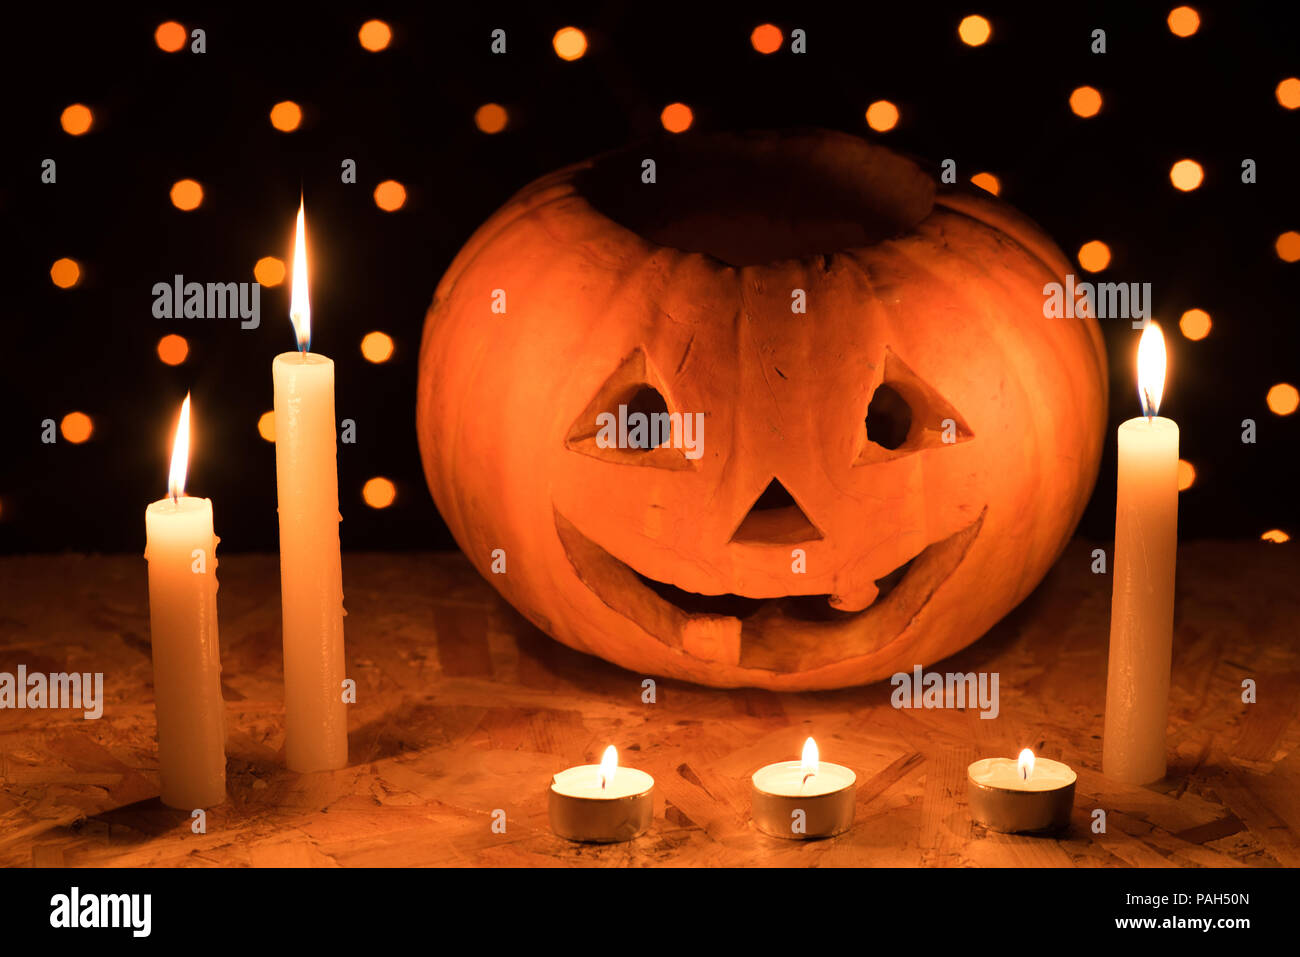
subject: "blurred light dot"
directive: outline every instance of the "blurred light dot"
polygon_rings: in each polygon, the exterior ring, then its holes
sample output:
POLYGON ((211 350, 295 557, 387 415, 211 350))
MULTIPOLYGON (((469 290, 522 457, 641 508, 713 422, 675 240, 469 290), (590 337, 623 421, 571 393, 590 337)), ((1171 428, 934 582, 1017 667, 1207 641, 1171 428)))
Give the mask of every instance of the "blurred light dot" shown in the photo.
POLYGON ((761 24, 752 31, 750 39, 754 49, 761 54, 770 54, 776 52, 782 45, 784 38, 782 31, 773 24, 761 24))
POLYGON ((969 46, 980 46, 988 40, 991 34, 991 26, 988 20, 982 16, 976 15, 970 15, 963 18, 959 24, 958 31, 961 40, 969 46))
POLYGON ((1267 403, 1270 410, 1278 415, 1290 415, 1300 406, 1300 392, 1292 385, 1288 383, 1278 383, 1271 387, 1267 394, 1267 403))
POLYGON ((1094 116, 1100 111, 1102 104, 1101 94, 1096 89, 1089 86, 1081 86, 1072 92, 1069 99, 1070 108, 1076 115, 1086 118, 1094 116))
POLYGON ((1194 308, 1183 313, 1179 323, 1180 332, 1188 339, 1194 341, 1202 340, 1209 334, 1212 324, 1210 315, 1205 310, 1194 308))
POLYGON ((995 175, 987 172, 980 172, 971 177, 971 182, 977 186, 996 196, 1000 194, 1000 182, 995 175))
POLYGON ((273 443, 275 440, 275 416, 273 411, 267 411, 260 416, 257 423, 257 429, 260 436, 265 440, 273 443))
POLYGON ((373 194, 375 203, 380 209, 391 212, 402 208, 406 200, 406 190, 402 184, 394 180, 387 180, 379 184, 375 189, 373 194))
POLYGON ((279 285, 284 279, 286 272, 285 263, 277 257, 267 256, 259 259, 256 263, 253 270, 255 279, 259 284, 265 287, 271 287, 279 285))
POLYGON ((1275 95, 1280 105, 1287 109, 1295 109, 1300 108, 1300 78, 1290 77, 1281 81, 1276 88, 1275 95))
POLYGON ((1167 22, 1171 32, 1180 37, 1187 37, 1196 33, 1200 24, 1200 17, 1196 10, 1187 6, 1181 6, 1172 10, 1168 15, 1167 22))
POLYGON ((55 261, 50 270, 50 276, 55 285, 61 288, 70 288, 76 285, 80 278, 80 266, 74 259, 64 257, 55 261))
POLYGON ((175 366, 184 362, 188 355, 189 347, 186 339, 180 335, 170 334, 160 338, 157 347, 157 354, 162 362, 171 366, 175 366))
POLYGON ((80 444, 90 438, 93 432, 93 424, 91 418, 82 412, 75 411, 69 413, 63 417, 60 428, 64 439, 75 444, 80 444))
POLYGON ((302 119, 302 110, 294 101, 283 101, 274 105, 270 112, 270 121, 275 129, 285 132, 291 132, 298 128, 302 119))
POLYGON ((157 46, 165 52, 173 53, 179 51, 185 46, 188 36, 186 29, 180 24, 174 21, 168 21, 159 25, 155 31, 154 38, 157 46))
POLYGON ((380 509, 388 507, 394 501, 396 492, 395 486, 388 478, 376 477, 368 480, 363 487, 363 496, 365 503, 373 508, 380 509))
POLYGON ((1277 255, 1286 262, 1295 262, 1300 259, 1300 232, 1292 231, 1287 231, 1278 236, 1275 245, 1277 255))
POLYGON ((170 199, 174 206, 183 211, 190 211, 199 207, 203 200, 203 190, 199 183, 191 179, 184 179, 175 183, 170 190, 170 199))
POLYGON ((507 126, 507 111, 501 105, 494 103, 488 103, 479 107, 474 118, 476 127, 484 133, 493 134, 500 132, 507 126))
POLYGON ((64 131, 72 135, 82 135, 90 129, 94 118, 89 108, 81 104, 74 104, 69 106, 62 112, 60 122, 64 131))
POLYGON ((358 33, 360 43, 364 49, 373 52, 384 50, 390 44, 392 35, 389 25, 382 20, 370 20, 363 24, 358 33))
POLYGON ((1179 459, 1177 465, 1177 472, 1178 490, 1183 491, 1193 486, 1196 478, 1196 473, 1195 469, 1191 463, 1183 459, 1179 459))
POLYGON ((1271 529, 1261 534, 1261 540, 1276 543, 1284 543, 1290 540, 1289 534, 1282 530, 1278 529, 1271 529))
POLYGON ((1078 259, 1081 267, 1090 272, 1097 272, 1106 268, 1109 264, 1111 256, 1109 248, 1104 242, 1097 240, 1086 242, 1079 250, 1078 259))
POLYGON ((562 60, 571 61, 581 58, 587 50, 587 38, 581 29, 569 26, 563 28, 556 32, 553 38, 553 47, 556 53, 562 60))
POLYGON ((383 332, 373 331, 363 337, 361 344, 361 350, 364 357, 372 363, 383 363, 391 357, 394 349, 394 344, 392 338, 383 332))
POLYGON ((675 102, 665 107, 661 113, 661 122, 665 130, 675 133, 679 133, 689 129, 693 122, 693 112, 685 103, 675 102))
POLYGON ((1175 163, 1171 169, 1170 174, 1171 183, 1180 191, 1190 191, 1196 189, 1203 181, 1203 170, 1199 163, 1190 159, 1184 159, 1175 163))
POLYGON ((896 106, 885 99, 871 103, 865 113, 867 124, 875 131, 884 132, 893 128, 899 122, 899 112, 896 106))

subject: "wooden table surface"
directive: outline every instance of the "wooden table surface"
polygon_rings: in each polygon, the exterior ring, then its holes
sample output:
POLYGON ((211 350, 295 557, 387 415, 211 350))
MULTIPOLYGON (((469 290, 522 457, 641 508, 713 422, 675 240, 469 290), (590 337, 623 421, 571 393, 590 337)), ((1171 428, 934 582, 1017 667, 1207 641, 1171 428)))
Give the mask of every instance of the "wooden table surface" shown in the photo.
POLYGON ((243 866, 865 865, 1300 866, 1300 551, 1292 544, 1194 542, 1180 549, 1167 780, 1151 788, 1127 787, 1100 774, 1111 577, 1089 572, 1091 543, 1075 540, 1042 586, 982 641, 928 670, 1000 673, 1000 717, 986 721, 973 710, 895 710, 888 683, 837 692, 783 694, 754 690, 723 691, 659 680, 655 704, 642 703, 642 678, 554 643, 520 617, 456 554, 344 554, 348 672, 359 688, 350 716, 350 767, 303 776, 284 770, 278 567, 272 556, 221 556, 219 597, 224 693, 228 711, 228 802, 208 811, 207 834, 192 834, 188 815, 159 804, 145 569, 139 556, 0 558, 0 672, 104 672, 106 705, 99 721, 68 711, 0 710, 0 865, 243 866), (817 736, 824 758, 854 767, 859 778, 855 828, 832 840, 799 843, 763 836, 749 820, 749 776, 759 765, 794 758, 808 733, 817 736), (630 844, 573 845, 550 834, 545 793, 553 771, 595 760, 608 742, 657 779, 655 817, 650 831, 630 844), (971 824, 965 800, 965 767, 978 756, 1015 755, 1026 745, 1079 771, 1072 827, 1060 838, 1005 836, 971 824), (1241 702, 1246 677, 1257 681, 1257 704, 1241 702), (1105 834, 1091 829, 1096 808, 1107 811, 1105 834), (505 834, 491 828, 495 810, 505 811, 505 834))

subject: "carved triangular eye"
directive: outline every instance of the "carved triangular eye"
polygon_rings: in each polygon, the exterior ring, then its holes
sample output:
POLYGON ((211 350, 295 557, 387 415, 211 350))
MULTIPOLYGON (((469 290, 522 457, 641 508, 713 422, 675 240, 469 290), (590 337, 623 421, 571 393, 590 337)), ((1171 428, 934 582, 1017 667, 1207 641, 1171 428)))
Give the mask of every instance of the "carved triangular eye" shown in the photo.
POLYGON ((855 463, 859 465, 885 461, 925 449, 964 442, 974 437, 974 433, 953 406, 933 387, 918 376, 890 350, 886 348, 882 380, 875 390, 867 407, 860 447, 855 463))
POLYGON ((692 469, 693 461, 685 455, 682 435, 683 415, 674 417, 658 379, 640 348, 622 362, 571 426, 566 441, 567 448, 609 462, 674 469, 692 469))

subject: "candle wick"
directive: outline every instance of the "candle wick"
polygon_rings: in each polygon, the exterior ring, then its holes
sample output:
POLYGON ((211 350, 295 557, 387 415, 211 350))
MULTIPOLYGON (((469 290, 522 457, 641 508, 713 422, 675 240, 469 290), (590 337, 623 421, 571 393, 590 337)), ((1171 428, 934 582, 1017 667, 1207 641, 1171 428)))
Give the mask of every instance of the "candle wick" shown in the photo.
POLYGON ((815 776, 815 772, 807 772, 801 781, 801 791, 806 784, 809 778, 815 776))

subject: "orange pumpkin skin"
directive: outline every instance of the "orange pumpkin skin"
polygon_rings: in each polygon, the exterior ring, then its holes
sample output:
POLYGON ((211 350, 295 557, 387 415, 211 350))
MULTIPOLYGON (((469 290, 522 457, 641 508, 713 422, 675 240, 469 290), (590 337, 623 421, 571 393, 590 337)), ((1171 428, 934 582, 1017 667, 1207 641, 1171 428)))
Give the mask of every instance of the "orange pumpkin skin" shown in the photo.
POLYGON ((1049 238, 1016 211, 979 191, 944 191, 914 162, 845 134, 817 132, 682 137, 654 150, 610 154, 549 175, 520 191, 473 235, 440 282, 426 320, 420 358, 417 426, 425 473, 439 510, 468 558, 507 600, 553 638, 637 672, 720 686, 795 690, 845 687, 931 664, 975 640, 1034 589, 1072 534, 1095 481, 1106 420, 1106 369, 1100 330, 1091 318, 1044 318, 1044 285, 1062 281, 1070 266, 1049 238), (592 439, 595 416, 649 386, 672 412, 704 414, 699 458, 671 449, 605 449, 592 439), (754 509, 774 480, 789 494, 776 507, 754 509), (657 184, 641 182, 642 158, 657 157, 657 184), (876 422, 895 429, 891 442, 880 443, 876 422), (802 289, 807 312, 791 311, 802 289))

